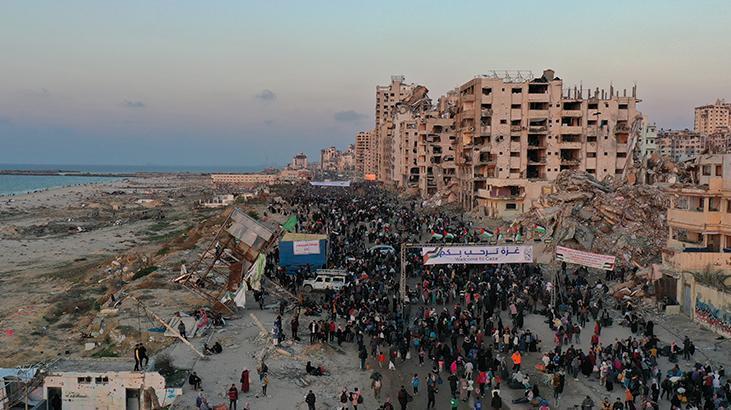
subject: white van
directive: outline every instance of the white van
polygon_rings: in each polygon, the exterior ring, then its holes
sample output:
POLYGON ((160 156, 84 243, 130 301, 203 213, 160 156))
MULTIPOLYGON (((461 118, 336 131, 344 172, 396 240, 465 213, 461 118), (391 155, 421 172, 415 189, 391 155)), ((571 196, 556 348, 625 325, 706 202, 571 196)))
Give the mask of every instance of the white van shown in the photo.
POLYGON ((321 270, 316 273, 316 278, 303 281, 303 290, 307 292, 318 291, 323 291, 329 289, 337 291, 341 289, 346 283, 347 272, 338 270, 334 271, 321 270))

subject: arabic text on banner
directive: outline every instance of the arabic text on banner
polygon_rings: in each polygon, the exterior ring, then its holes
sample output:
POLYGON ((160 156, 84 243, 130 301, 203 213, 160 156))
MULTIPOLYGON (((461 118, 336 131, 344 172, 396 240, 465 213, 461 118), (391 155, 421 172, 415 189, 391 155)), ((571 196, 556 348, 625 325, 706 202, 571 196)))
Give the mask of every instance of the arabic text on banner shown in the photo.
POLYGON ((312 181, 309 183, 313 186, 332 187, 348 187, 351 185, 351 181, 347 180, 348 181, 312 181))
POLYGON ((492 264, 515 263, 533 263, 533 250, 532 246, 513 246, 507 245, 505 246, 432 246, 422 248, 422 256, 425 265, 450 264, 492 264))
POLYGON ((317 240, 309 240, 305 241, 293 241, 293 255, 301 255, 320 254, 320 242, 317 240))
POLYGON ((605 270, 614 270, 616 258, 615 256, 605 255, 592 253, 559 246, 556 246, 556 260, 580 265, 593 268, 605 270))

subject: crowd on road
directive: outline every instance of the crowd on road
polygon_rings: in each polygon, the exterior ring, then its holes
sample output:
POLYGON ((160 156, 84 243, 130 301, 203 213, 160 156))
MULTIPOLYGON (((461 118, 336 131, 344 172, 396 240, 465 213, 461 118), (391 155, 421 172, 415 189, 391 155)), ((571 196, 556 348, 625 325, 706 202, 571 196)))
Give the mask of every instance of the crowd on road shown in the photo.
MULTIPOLYGON (((603 400, 587 397, 578 404, 584 409, 659 409, 665 402, 673 409, 725 409, 731 396, 731 385, 722 367, 692 361, 692 340, 664 345, 654 333, 654 325, 625 304, 614 306, 607 301, 607 281, 588 282, 583 268, 573 273, 563 264, 555 284, 538 264, 484 265, 423 265, 418 248, 405 252, 408 280, 405 295, 400 294, 400 244, 421 242, 434 228, 457 233, 449 240, 465 243, 473 238, 472 227, 458 218, 424 212, 413 203, 402 203, 394 194, 370 185, 357 185, 349 189, 299 186, 283 196, 298 218, 300 231, 330 235, 329 266, 345 269, 352 277, 342 289, 328 291, 310 312, 315 316, 308 322, 309 343, 352 343, 358 352, 353 365, 372 372, 369 395, 352 385, 334 393, 343 409, 357 409, 372 399, 383 409, 423 408, 424 401, 427 408, 503 409, 503 389, 518 389, 520 398, 512 400, 512 406, 529 405, 539 409, 558 408, 568 380, 582 378, 601 387, 603 400), (406 363, 427 368, 423 375, 408 373, 411 382, 401 386, 393 397, 381 393, 389 379, 388 373, 407 369, 406 363), (525 326, 526 315, 541 315, 554 340, 541 340, 538 332, 525 326), (632 334, 625 339, 606 340, 606 326, 627 326, 632 334), (395 251, 369 251, 373 245, 390 245, 395 251), (539 363, 526 370, 524 360, 530 354, 539 363), (662 370, 658 358, 667 357, 674 366, 662 370), (582 346, 580 335, 589 331, 590 344, 582 346), (686 364, 682 369, 678 361, 682 353, 686 364)), ((268 275, 294 291, 311 272, 304 268, 292 276, 273 269, 268 275)), ((315 394, 309 391, 306 402, 311 410, 316 406, 315 394)))

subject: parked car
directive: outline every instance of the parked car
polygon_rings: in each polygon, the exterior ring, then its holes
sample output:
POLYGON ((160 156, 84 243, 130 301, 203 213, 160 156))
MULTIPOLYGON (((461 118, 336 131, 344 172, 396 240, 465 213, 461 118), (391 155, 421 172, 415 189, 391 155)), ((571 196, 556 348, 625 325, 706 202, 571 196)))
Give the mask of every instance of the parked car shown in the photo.
POLYGON ((315 279, 308 279, 303 282, 303 290, 307 292, 318 291, 323 291, 329 289, 337 291, 341 289, 346 284, 346 274, 337 272, 317 272, 315 279))

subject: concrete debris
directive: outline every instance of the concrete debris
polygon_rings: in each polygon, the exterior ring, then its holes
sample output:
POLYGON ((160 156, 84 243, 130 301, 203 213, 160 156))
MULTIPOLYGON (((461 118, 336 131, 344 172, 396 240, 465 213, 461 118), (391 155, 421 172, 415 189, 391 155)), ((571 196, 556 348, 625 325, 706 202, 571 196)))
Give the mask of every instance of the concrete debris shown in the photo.
POLYGON ((658 186, 619 184, 611 180, 598 181, 591 175, 582 171, 563 171, 553 183, 553 192, 542 196, 535 207, 520 217, 517 222, 524 227, 539 225, 545 227, 553 240, 552 246, 558 244, 598 253, 610 253, 619 257, 618 264, 629 267, 636 266, 646 266, 661 259, 661 250, 665 244, 668 230, 666 218, 666 212, 670 203, 670 196, 658 186))

